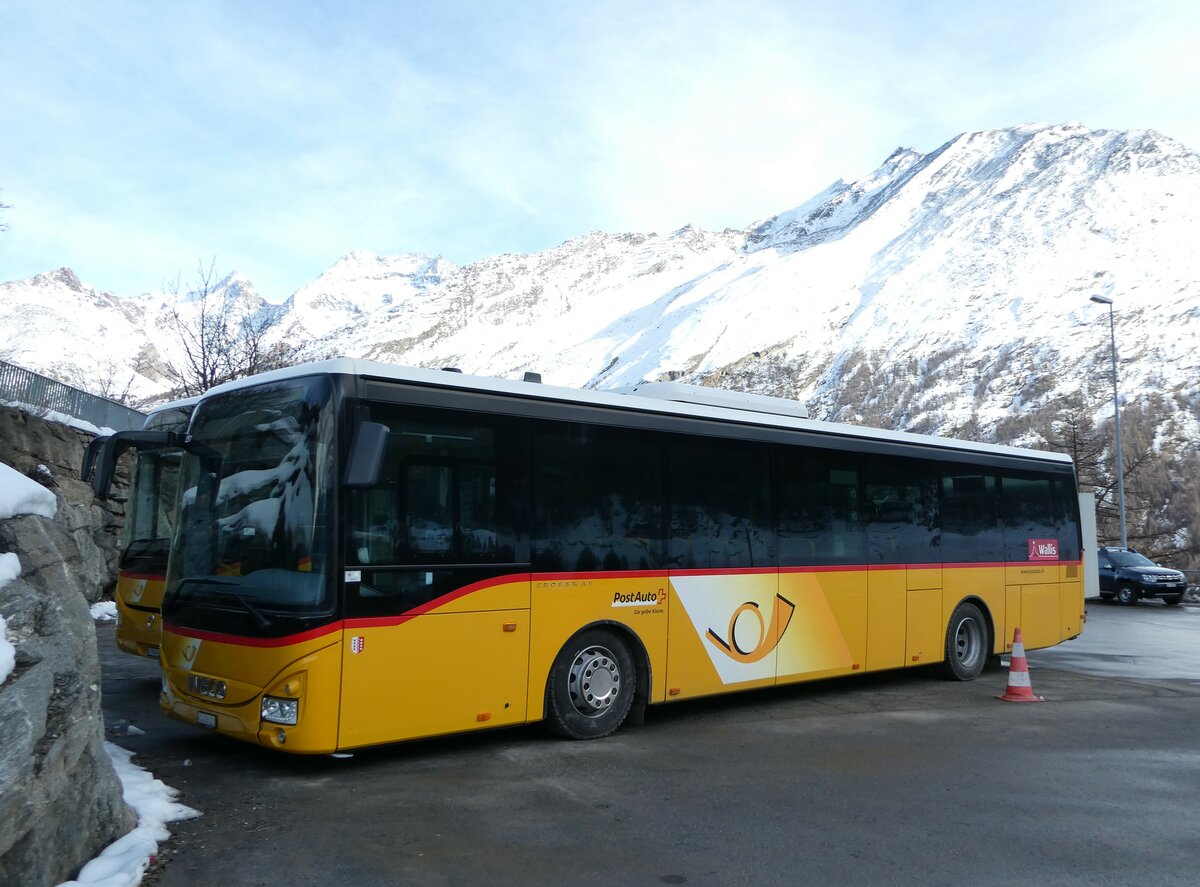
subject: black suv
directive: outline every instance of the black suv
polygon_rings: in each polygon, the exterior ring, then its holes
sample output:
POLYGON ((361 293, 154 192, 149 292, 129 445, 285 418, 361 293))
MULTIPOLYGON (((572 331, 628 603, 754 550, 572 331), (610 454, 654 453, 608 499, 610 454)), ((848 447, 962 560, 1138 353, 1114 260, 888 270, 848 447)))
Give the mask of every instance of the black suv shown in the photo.
POLYGON ((1121 604, 1134 605, 1141 597, 1158 597, 1167 605, 1174 606, 1181 602, 1187 587, 1186 579, 1181 572, 1156 565, 1146 557, 1132 549, 1109 546, 1098 549, 1098 565, 1100 596, 1104 599, 1111 599, 1115 596, 1121 604))

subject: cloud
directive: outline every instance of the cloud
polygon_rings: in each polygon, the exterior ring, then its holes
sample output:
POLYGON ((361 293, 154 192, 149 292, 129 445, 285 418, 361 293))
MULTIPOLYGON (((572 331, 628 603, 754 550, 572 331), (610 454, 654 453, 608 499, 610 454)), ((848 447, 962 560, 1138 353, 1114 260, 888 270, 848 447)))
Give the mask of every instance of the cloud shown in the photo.
POLYGON ((281 299, 349 250, 441 253, 460 263, 493 254, 547 248, 588 230, 665 231, 691 222, 708 228, 741 227, 799 204, 837 178, 864 178, 898 145, 929 151, 963 131, 1075 119, 1096 128, 1152 127, 1200 147, 1198 105, 1200 8, 1190 3, 1016 3, 983 7, 939 0, 920 4, 755 2, 736 7, 704 0, 650 4, 618 1, 604 4, 358 4, 146 6, 138 4, 17 3, 0 35, 0 74, 7 86, 0 127, 21 137, 0 141, 0 173, 11 229, 0 241, 4 269, 70 265, 100 286, 125 291, 191 267, 202 256, 247 273, 267 296, 281 299))

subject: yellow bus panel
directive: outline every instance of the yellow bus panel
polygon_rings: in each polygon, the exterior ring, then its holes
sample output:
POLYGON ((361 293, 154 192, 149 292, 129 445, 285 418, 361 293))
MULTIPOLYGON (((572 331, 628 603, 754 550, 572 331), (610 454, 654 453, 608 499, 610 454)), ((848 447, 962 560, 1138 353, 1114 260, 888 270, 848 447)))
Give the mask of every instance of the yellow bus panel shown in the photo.
POLYGON ((906 597, 905 666, 911 666, 941 662, 944 658, 944 646, 947 624, 942 617, 942 593, 940 589, 907 590, 906 597))
POLYGON ((523 723, 526 717, 530 613, 525 609, 446 612, 440 610, 410 618, 398 624, 376 626, 347 624, 342 645, 343 677, 339 747, 350 748, 417 737, 523 723))
POLYGON ((905 567, 881 567, 867 569, 867 600, 866 604, 867 632, 866 669, 872 671, 903 666, 906 646, 905 637, 907 606, 907 577, 905 567))
POLYGON ((780 638, 777 657, 778 680, 781 684, 851 673, 861 669, 865 658, 867 638, 866 602, 866 574, 861 571, 784 571, 779 576, 779 596, 795 605, 795 612, 780 638))
POLYGON ((164 577, 160 575, 138 574, 119 572, 115 597, 117 608, 116 642, 119 649, 135 655, 157 659, 161 636, 161 624, 160 611, 164 590, 164 577))
POLYGON ((341 674, 340 633, 329 626, 316 632, 272 641, 249 641, 200 631, 184 635, 165 629, 162 641, 164 684, 160 704, 166 713, 180 720, 214 729, 241 740, 308 754, 336 751, 341 674), (297 699, 300 718, 295 726, 271 724, 260 721, 263 694, 297 699))

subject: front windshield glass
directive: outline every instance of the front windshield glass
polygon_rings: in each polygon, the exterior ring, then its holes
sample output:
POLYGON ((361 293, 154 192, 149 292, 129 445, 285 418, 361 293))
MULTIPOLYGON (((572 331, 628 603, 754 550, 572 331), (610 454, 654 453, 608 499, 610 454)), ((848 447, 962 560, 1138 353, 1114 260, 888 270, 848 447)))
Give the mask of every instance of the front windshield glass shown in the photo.
POLYGON ((1153 567, 1157 565, 1152 561, 1139 553, 1127 551, 1108 551, 1107 554, 1114 564, 1119 566, 1140 567, 1153 567))
POLYGON ((173 450, 165 451, 147 450, 138 454, 134 468, 124 522, 120 564, 122 569, 135 572, 154 573, 160 576, 165 573, 169 546, 173 528, 181 453, 173 450))
POLYGON ((177 624, 250 634, 287 628, 288 617, 320 614, 332 609, 327 575, 332 517, 334 414, 331 404, 331 384, 324 376, 266 384, 238 390, 202 402, 192 424, 189 451, 184 458, 180 517, 173 545, 165 611, 177 624))

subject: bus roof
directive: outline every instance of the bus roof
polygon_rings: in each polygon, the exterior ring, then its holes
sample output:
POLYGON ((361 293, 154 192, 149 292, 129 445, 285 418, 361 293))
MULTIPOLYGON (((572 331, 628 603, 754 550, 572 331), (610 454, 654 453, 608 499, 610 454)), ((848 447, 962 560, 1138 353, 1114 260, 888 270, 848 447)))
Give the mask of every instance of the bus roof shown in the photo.
POLYGON ((153 406, 146 415, 151 416, 157 413, 173 410, 184 410, 195 406, 200 400, 201 396, 193 396, 153 406))
POLYGON ((352 358, 338 358, 295 366, 228 382, 209 390, 201 399, 263 383, 321 374, 353 376, 415 385, 662 415, 714 420, 745 425, 803 431, 818 435, 903 444, 970 453, 999 455, 1067 464, 1072 460, 1065 454, 809 419, 805 407, 797 401, 676 383, 646 383, 626 389, 608 391, 567 388, 534 381, 518 381, 465 374, 457 371, 416 368, 352 358))

